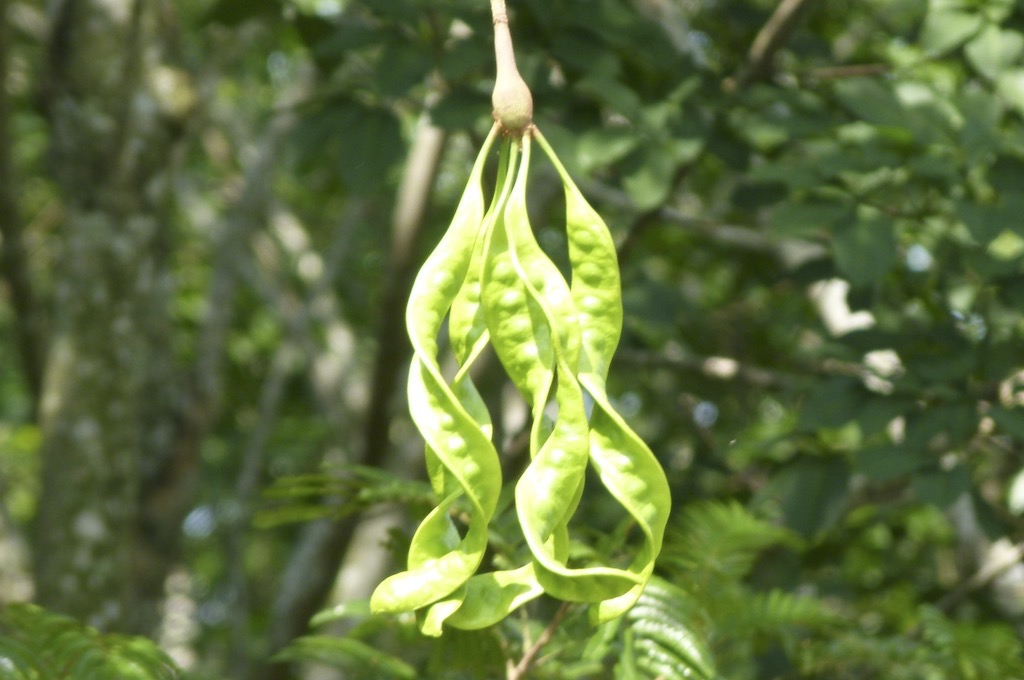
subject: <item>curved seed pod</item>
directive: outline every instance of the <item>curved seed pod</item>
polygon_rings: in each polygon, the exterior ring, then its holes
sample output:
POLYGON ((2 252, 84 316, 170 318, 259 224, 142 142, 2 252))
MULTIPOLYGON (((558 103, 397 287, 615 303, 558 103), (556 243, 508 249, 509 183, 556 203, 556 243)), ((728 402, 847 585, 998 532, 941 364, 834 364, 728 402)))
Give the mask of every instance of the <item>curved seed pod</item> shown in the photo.
MULTIPOLYGON (((514 262, 506 226, 507 212, 503 203, 489 237, 483 271, 482 308, 493 346, 510 379, 530 405, 533 418, 531 437, 531 456, 537 451, 545 434, 544 425, 544 408, 547 403, 554 378, 554 351, 550 329, 539 306, 530 299, 524 278, 520 276, 514 262)), ((522 163, 516 177, 528 171, 528 163, 522 163)), ((515 165, 511 164, 508 171, 510 175, 515 171, 515 165)), ((527 149, 528 137, 523 137, 523 146, 527 149)))
POLYGON ((595 406, 590 422, 590 457, 604 485, 634 519, 644 535, 644 543, 628 569, 637 577, 637 585, 621 596, 603 602, 592 610, 592 617, 599 621, 611 619, 629 609, 639 596, 653 572, 654 562, 661 549, 664 531, 671 506, 671 496, 664 472, 651 451, 611 406, 605 387, 608 368, 620 337, 622 321, 621 287, 615 248, 607 227, 597 213, 586 201, 542 135, 536 130, 537 139, 559 172, 564 185, 567 209, 567 234, 572 272, 572 296, 578 306, 583 348, 578 379, 594 400, 595 406))
POLYGON ((509 168, 512 144, 506 140, 502 148, 493 198, 484 218, 482 227, 476 235, 471 261, 463 284, 452 303, 449 320, 449 335, 453 352, 461 367, 457 382, 462 373, 466 371, 489 341, 489 335, 481 304, 484 264, 491 232, 497 217, 501 213, 502 199, 508 195, 505 189, 509 168))
POLYGON ((587 202, 539 130, 534 130, 536 139, 552 162, 563 181, 566 203, 566 228, 572 274, 571 295, 578 308, 583 352, 579 372, 581 376, 591 374, 602 382, 606 379, 610 363, 620 337, 623 318, 621 295, 621 283, 615 247, 609 231, 602 218, 587 202))
POLYGON ((529 223, 526 202, 527 173, 531 139, 523 137, 523 163, 505 209, 505 223, 513 266, 524 284, 529 301, 540 310, 552 341, 557 379, 556 400, 558 412, 553 431, 538 450, 516 486, 516 505, 524 535, 536 561, 537 578, 546 591, 553 596, 572 601, 598 601, 621 595, 639 582, 632 573, 609 567, 571 568, 567 566, 568 550, 568 523, 578 504, 589 456, 589 430, 582 389, 576 379, 581 349, 581 333, 576 305, 568 285, 558 270, 536 243, 529 223))
MULTIPOLYGON (((480 423, 487 436, 491 438, 493 430, 487 408, 468 375, 472 365, 489 342, 489 335, 480 303, 484 259, 488 240, 501 204, 508 195, 504 180, 510 160, 509 145, 507 141, 503 146, 499 162, 498 177, 491 203, 474 238, 473 248, 468 270, 449 310, 449 337, 454 355, 460 366, 459 370, 452 382, 452 388, 469 413, 480 423)), ((427 446, 427 461, 428 473, 438 498, 444 498, 452 491, 450 475, 445 476, 447 469, 437 461, 427 446), (434 481, 437 476, 440 482, 434 481)))
MULTIPOLYGON (((512 185, 509 176, 514 173, 519 148, 507 140, 503 145, 495 194, 476 241, 472 261, 464 283, 453 303, 449 321, 453 350, 462 367, 453 382, 455 386, 472 385, 466 376, 471 363, 486 345, 492 335, 487 323, 483 301, 487 264, 491 259, 491 242, 496 225, 500 224, 512 185)), ((497 572, 472 576, 466 584, 446 598, 431 605, 420 625, 424 634, 441 635, 443 622, 459 628, 479 628, 502 619, 513 609, 542 592, 539 587, 528 581, 533 576, 517 570, 517 573, 497 572), (518 585, 514 582, 527 578, 527 583, 518 585)))
MULTIPOLYGON (((544 590, 537 580, 532 562, 516 569, 491 572, 473 576, 462 590, 456 611, 450 614, 446 622, 453 627, 467 630, 484 628, 499 622, 513 611, 527 602, 543 594, 544 590)), ((436 607, 446 603, 439 603, 436 607)))
POLYGON ((465 280, 484 213, 484 203, 480 181, 487 154, 498 132, 495 126, 488 137, 474 165, 467 187, 448 231, 422 267, 412 287, 406 319, 414 354, 410 368, 408 394, 411 414, 427 445, 427 458, 432 484, 443 500, 423 521, 411 541, 407 569, 384 580, 370 597, 373 611, 413 611, 447 596, 463 585, 477 569, 487 545, 487 530, 501 487, 501 468, 490 435, 490 420, 482 421, 481 403, 473 390, 448 387, 437 360, 437 337, 444 319, 465 280), (473 508, 465 537, 460 537, 449 517, 450 505, 463 496, 473 508))
MULTIPOLYGON (((481 309, 497 354, 513 382, 530 404, 534 416, 531 437, 531 455, 548 457, 551 450, 544 442, 549 439, 543 412, 554 384, 557 346, 568 344, 578 353, 578 331, 562 342, 552 336, 551 313, 544 310, 537 287, 546 290, 564 317, 572 316, 572 301, 567 285, 533 240, 525 212, 525 180, 529 167, 529 138, 523 138, 523 161, 516 171, 514 147, 511 161, 500 181, 511 188, 512 195, 499 202, 493 225, 489 225, 482 276, 481 309), (532 275, 526 273, 516 252, 517 242, 522 249, 532 275)), ((545 592, 536 575, 535 561, 519 568, 476 575, 449 598, 432 606, 427 615, 428 624, 435 627, 442 620, 454 627, 468 629, 481 628, 501 620, 515 609, 545 592)), ((568 556, 567 504, 574 509, 579 499, 587 457, 585 416, 580 393, 576 405, 570 406, 563 397, 559 401, 562 411, 577 410, 578 416, 555 426, 559 441, 565 440, 569 422, 583 426, 576 439, 582 446, 576 457, 583 467, 575 470, 567 466, 562 469, 562 486, 571 486, 567 494, 559 490, 550 495, 557 500, 554 508, 536 507, 534 517, 555 520, 545 527, 535 527, 531 535, 543 535, 542 549, 555 555, 564 563, 568 556)))

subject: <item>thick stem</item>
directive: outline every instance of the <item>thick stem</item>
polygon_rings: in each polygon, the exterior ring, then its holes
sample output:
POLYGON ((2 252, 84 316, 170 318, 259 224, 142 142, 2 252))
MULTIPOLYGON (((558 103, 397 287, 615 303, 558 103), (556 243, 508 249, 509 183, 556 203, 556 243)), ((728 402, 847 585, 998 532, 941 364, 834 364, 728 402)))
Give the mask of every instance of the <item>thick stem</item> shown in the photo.
POLYGON ((493 115, 503 128, 515 134, 520 134, 532 123, 533 105, 531 92, 519 72, 516 64, 505 0, 491 0, 491 5, 495 39, 496 73, 495 86, 492 95, 493 115))

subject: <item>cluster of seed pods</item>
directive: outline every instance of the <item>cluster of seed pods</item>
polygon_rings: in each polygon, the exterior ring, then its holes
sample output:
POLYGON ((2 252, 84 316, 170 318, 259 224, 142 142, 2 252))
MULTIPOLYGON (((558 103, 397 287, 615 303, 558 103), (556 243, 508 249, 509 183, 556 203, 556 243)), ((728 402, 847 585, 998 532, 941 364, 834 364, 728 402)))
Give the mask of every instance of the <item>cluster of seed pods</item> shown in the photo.
POLYGON ((406 320, 414 352, 409 375, 408 396, 412 417, 426 443, 426 465, 439 504, 425 517, 411 540, 406 570, 385 579, 372 595, 371 608, 379 612, 417 611, 423 633, 440 636, 444 625, 467 630, 495 624, 520 606, 544 593, 564 601, 589 603, 591 619, 600 623, 622 614, 634 604, 652 574, 670 508, 669 486, 657 459, 612 406, 604 384, 622 326, 621 286, 614 243, 603 220, 584 198, 539 130, 531 124, 519 139, 502 139, 496 123, 481 149, 451 225, 418 274, 410 295, 406 320), (530 462, 515 485, 515 508, 531 558, 518 568, 480 572, 503 480, 489 412, 470 378, 470 369, 488 343, 531 409, 530 462), (643 537, 628 565, 570 560, 569 524, 581 500, 588 464, 643 537), (532 146, 539 145, 557 169, 565 188, 569 282, 536 243, 526 210, 527 179, 532 146), (502 145, 496 189, 489 205, 485 200, 481 180, 488 154, 496 142, 502 145), (438 340, 445 320, 458 371, 449 381, 441 371, 438 340), (451 516, 458 500, 468 523, 461 532, 451 516))

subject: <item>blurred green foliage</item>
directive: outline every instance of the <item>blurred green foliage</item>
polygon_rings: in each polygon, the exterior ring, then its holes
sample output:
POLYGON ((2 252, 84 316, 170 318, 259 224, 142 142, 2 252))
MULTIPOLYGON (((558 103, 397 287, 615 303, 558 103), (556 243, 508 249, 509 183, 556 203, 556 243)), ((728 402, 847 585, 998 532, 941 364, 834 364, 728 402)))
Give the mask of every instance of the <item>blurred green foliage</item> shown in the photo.
POLYGON ((0 610, 0 676, 8 680, 49 680, 59 678, 74 678, 78 680, 105 680, 111 678, 127 680, 176 680, 183 677, 175 664, 152 642, 144 638, 109 634, 104 635, 67 617, 52 613, 31 605, 11 605, 0 610))
MULTIPOLYGON (((655 585, 628 618, 590 630, 580 609, 566 611, 529 677, 939 679, 1024 678, 1020 637, 1021 590, 988 588, 1007 569, 972 586, 976 541, 1020 540, 1024 445, 1024 10, 1011 0, 819 0, 806 10, 760 80, 737 82, 752 43, 779 3, 766 0, 509 0, 518 59, 534 95, 537 121, 619 241, 626 314, 621 353, 611 371, 609 393, 668 470, 676 509, 655 585), (821 303, 820 283, 838 278, 849 285, 840 303, 821 303), (847 307, 854 322, 837 332, 821 310, 847 307), (977 519, 974 536, 954 520, 965 505, 977 519)), ((421 258, 445 229, 477 146, 490 124, 491 18, 483 0, 180 1, 180 60, 207 98, 182 162, 174 211, 175 349, 182 367, 196 360, 220 235, 230 219, 259 222, 239 262, 239 292, 226 341, 222 406, 201 447, 200 482, 182 557, 196 606, 195 665, 212 676, 229 676, 235 584, 223 544, 239 520, 238 483, 251 433, 263 420, 260 399, 279 347, 295 337, 286 301, 314 299, 309 256, 265 246, 282 238, 265 222, 237 208, 234 194, 274 116, 286 111, 298 119, 273 156, 263 198, 301 222, 314 255, 341 248, 327 285, 355 356, 347 387, 365 394, 388 276, 389 225, 405 158, 422 112, 449 134, 422 235, 414 247, 421 258), (297 102, 284 95, 306 81, 297 102)), ((266 496, 242 557, 252 631, 245 654, 263 659, 273 596, 304 519, 357 511, 387 499, 422 511, 420 469, 338 476, 333 461, 354 459, 361 411, 327 422, 311 375, 321 356, 303 346, 290 365, 257 477, 266 496)), ((352 603, 323 619, 350 625, 344 636, 320 628, 280 655, 337 665, 354 677, 498 678, 528 650, 558 611, 543 601, 491 630, 423 639, 410 618, 376 619, 352 603)), ((33 271, 44 299, 51 294, 61 202, 48 178, 46 117, 35 105, 43 39, 20 23, 13 49, 13 152, 33 271)), ((18 528, 28 529, 35 508, 38 433, 13 356, 15 318, 0 296, 0 500, 18 528)), ((33 609, 0 612, 0 653, 29 669, 55 621, 70 630, 97 663, 135 663, 134 649, 33 609), (12 628, 14 617, 29 617, 40 627, 12 628)), ((538 173, 531 190, 539 241, 554 251, 563 244, 556 178, 538 173)), ((588 492, 584 512, 610 552, 629 530, 588 492)), ((513 512, 505 505, 492 538, 493 564, 521 559, 513 512)), ((391 397, 391 448, 399 451, 413 436, 399 392, 391 397)), ((347 346, 337 328, 323 323, 310 332, 324 346, 347 346)), ((491 404, 500 403, 502 386, 486 375, 479 384, 491 404)), ((383 538, 401 556, 409 535, 402 528, 383 538)))

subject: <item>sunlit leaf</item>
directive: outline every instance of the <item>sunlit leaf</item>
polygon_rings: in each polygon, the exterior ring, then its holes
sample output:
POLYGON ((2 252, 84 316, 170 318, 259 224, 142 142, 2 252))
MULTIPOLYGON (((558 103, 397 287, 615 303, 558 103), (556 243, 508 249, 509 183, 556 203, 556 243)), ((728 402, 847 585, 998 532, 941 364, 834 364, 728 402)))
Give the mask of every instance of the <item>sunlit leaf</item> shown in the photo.
POLYGON ((1024 35, 1016 31, 1002 29, 995 25, 989 24, 968 43, 965 49, 965 53, 970 63, 981 73, 988 78, 994 80, 1001 74, 1004 69, 1018 60, 1024 50, 1024 35))
POLYGON ((944 3, 933 0, 924 22, 919 40, 923 48, 931 53, 942 54, 960 45, 977 33, 983 25, 983 17, 973 11, 967 11, 956 6, 944 7, 944 3))
POLYGON ((1004 71, 997 77, 997 90, 999 94, 1007 104, 1016 109, 1020 113, 1024 113, 1024 69, 1018 68, 1004 71))

